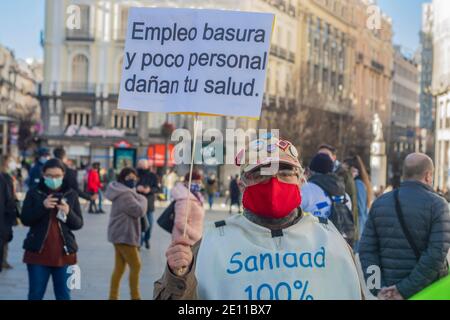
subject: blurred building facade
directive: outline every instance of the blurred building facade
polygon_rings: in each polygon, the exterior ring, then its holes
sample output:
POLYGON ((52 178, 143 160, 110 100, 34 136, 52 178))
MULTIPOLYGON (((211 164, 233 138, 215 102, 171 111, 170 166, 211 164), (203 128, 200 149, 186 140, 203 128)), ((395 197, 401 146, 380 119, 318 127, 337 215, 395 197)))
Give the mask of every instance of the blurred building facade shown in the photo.
MULTIPOLYGON (((352 20, 352 9, 348 1, 332 1, 304 0, 299 2, 298 35, 298 54, 299 58, 297 107, 301 109, 299 124, 292 124, 302 137, 302 139, 310 141, 310 150, 304 150, 307 145, 303 140, 301 151, 311 154, 321 142, 318 133, 309 135, 304 131, 325 130, 328 134, 327 143, 340 145, 345 138, 343 133, 348 117, 352 115, 352 99, 353 68, 355 60, 355 49, 356 43, 355 26, 352 20), (313 114, 318 114, 319 119, 314 119, 313 114)), ((295 131, 292 135, 295 140, 295 131)))
POLYGON ((39 83, 42 79, 42 65, 34 60, 29 63, 25 61, 16 59, 13 52, 6 47, 0 46, 0 154, 3 155, 9 153, 17 157, 19 154, 19 131, 21 126, 25 122, 29 123, 30 136, 32 134, 31 130, 35 130, 34 125, 38 124, 40 120, 40 108, 39 101, 37 97, 39 83))
MULTIPOLYGON (((309 135, 338 146, 345 146, 349 140, 359 139, 356 146, 368 154, 372 137, 365 129, 370 123, 375 113, 379 114, 385 129, 389 131, 393 59, 391 19, 381 13, 379 28, 369 29, 367 22, 373 3, 368 0, 257 0, 251 1, 229 0, 156 0, 152 1, 110 0, 46 0, 46 22, 43 42, 45 63, 42 91, 43 118, 45 125, 45 139, 50 146, 67 145, 69 156, 79 164, 99 161, 105 166, 111 166, 114 144, 123 140, 138 149, 139 158, 148 155, 149 147, 165 143, 161 133, 161 125, 167 121, 177 126, 192 129, 192 118, 185 116, 170 116, 117 110, 117 102, 129 6, 140 6, 213 8, 274 13, 276 17, 268 68, 261 121, 228 117, 203 117, 203 128, 270 128, 281 129, 286 138, 306 137, 304 130, 319 130, 303 111, 318 115, 317 123, 327 118, 326 130, 330 139, 314 134, 309 135), (73 5, 77 5, 81 14, 81 29, 67 29, 66 21, 73 5), (348 132, 357 123, 364 134, 354 130, 351 137, 348 132)), ((312 151, 320 141, 310 141, 312 151)), ((342 156, 353 150, 341 148, 342 156)))
POLYGON ((441 189, 449 188, 450 166, 450 49, 450 11, 450 2, 445 0, 433 0, 432 4, 433 16, 433 32, 432 36, 433 46, 433 68, 432 91, 435 99, 436 111, 436 118, 435 122, 436 126, 435 159, 436 170, 435 171, 435 186, 441 189))
MULTIPOLYGON (((192 117, 119 111, 117 103, 128 14, 130 6, 150 6, 216 8, 268 12, 274 12, 277 16, 277 25, 274 31, 268 73, 267 90, 264 102, 266 110, 280 108, 293 102, 296 95, 294 81, 297 25, 296 16, 296 1, 285 0, 273 1, 266 0, 250 1, 165 0, 145 1, 110 1, 46 0, 46 22, 43 42, 45 63, 42 93, 43 116, 45 125, 45 138, 49 146, 67 145, 69 157, 79 164, 99 161, 105 166, 111 166, 113 148, 114 144, 123 140, 137 148, 139 157, 146 157, 150 146, 164 143, 160 128, 166 120, 176 127, 192 128, 192 117), (81 9, 81 28, 71 30, 66 27, 66 20, 74 5, 81 9)), ((202 117, 203 128, 256 128, 257 124, 255 120, 214 117, 202 117)))
POLYGON ((420 77, 420 123, 418 135, 419 137, 418 146, 417 150, 426 153, 434 159, 434 140, 435 135, 434 102, 432 91, 433 65, 433 11, 431 3, 426 3, 422 5, 422 25, 420 33, 420 47, 417 56, 417 62, 419 67, 420 77))
POLYGON ((408 154, 416 151, 416 132, 419 125, 418 121, 419 107, 419 72, 417 64, 411 59, 406 57, 401 51, 401 47, 396 46, 394 57, 394 72, 392 88, 392 92, 390 146, 388 153, 388 163, 389 179, 398 184, 401 177, 403 160, 408 154))
POLYGON ((393 32, 391 19, 380 11, 379 7, 373 6, 373 1, 365 0, 353 2, 354 20, 356 27, 356 62, 354 72, 354 90, 352 93, 356 116, 363 121, 369 121, 374 118, 375 113, 379 115, 385 130, 384 135, 388 136, 390 114, 392 81, 394 50, 392 43, 393 32), (372 14, 380 14, 377 24, 372 25, 368 21, 368 11, 372 14))

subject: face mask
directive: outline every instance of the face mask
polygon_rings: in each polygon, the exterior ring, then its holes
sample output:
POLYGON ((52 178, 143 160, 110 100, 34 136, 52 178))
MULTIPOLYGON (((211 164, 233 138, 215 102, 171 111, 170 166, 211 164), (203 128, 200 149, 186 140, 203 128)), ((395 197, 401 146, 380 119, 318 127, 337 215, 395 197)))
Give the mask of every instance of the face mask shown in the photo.
POLYGON ((48 160, 48 158, 46 157, 41 157, 40 156, 39 161, 41 164, 45 164, 48 160))
POLYGON ((57 179, 45 177, 44 180, 45 185, 50 189, 52 190, 56 190, 60 188, 61 187, 63 182, 63 178, 55 178, 57 179))
POLYGON ((194 183, 192 183, 191 186, 191 192, 196 193, 200 192, 201 188, 200 184, 194 183))
POLYGON ((15 172, 17 168, 17 166, 15 162, 9 162, 8 165, 8 170, 11 172, 15 172))
POLYGON ((124 185, 131 189, 135 188, 136 186, 136 181, 133 179, 129 179, 131 180, 125 180, 124 185))
POLYGON ((243 206, 254 214, 268 218, 279 219, 287 216, 295 209, 299 207, 301 203, 301 197, 300 190, 298 185, 281 182, 275 177, 268 182, 254 185, 246 188, 243 195, 243 206))

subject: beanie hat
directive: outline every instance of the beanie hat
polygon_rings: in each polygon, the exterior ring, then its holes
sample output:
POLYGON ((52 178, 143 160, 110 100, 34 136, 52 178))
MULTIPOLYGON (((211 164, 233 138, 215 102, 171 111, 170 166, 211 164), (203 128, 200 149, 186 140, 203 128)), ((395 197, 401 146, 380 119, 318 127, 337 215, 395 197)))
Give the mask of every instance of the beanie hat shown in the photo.
POLYGON ((333 160, 326 154, 316 154, 314 158, 312 159, 310 164, 309 166, 311 171, 318 173, 325 174, 331 173, 333 171, 334 163, 333 165, 333 160))

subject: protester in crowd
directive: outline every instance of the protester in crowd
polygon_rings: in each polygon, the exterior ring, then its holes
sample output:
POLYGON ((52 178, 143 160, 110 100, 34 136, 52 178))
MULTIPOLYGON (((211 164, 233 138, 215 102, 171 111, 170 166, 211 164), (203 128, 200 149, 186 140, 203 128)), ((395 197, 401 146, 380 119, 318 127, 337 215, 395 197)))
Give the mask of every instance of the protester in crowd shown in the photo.
POLYGON ((173 169, 168 169, 165 175, 163 175, 162 179, 163 191, 165 195, 165 200, 170 200, 169 198, 171 194, 171 192, 178 180, 178 176, 177 175, 174 171, 173 169))
POLYGON ((37 187, 37 186, 40 182, 42 175, 42 169, 44 165, 50 158, 50 153, 48 149, 44 147, 38 149, 37 153, 37 157, 34 164, 31 169, 30 168, 29 175, 27 181, 27 185, 29 189, 37 187))
POLYGON ((90 193, 91 197, 89 205, 89 209, 88 213, 104 213, 101 206, 101 202, 99 196, 102 186, 100 179, 100 173, 99 175, 100 168, 100 164, 98 162, 93 163, 92 168, 88 171, 87 178, 87 192, 90 193), (97 208, 96 200, 99 199, 99 207, 97 208))
POLYGON ((354 178, 355 182, 357 198, 358 214, 359 227, 358 232, 359 237, 361 237, 368 217, 368 213, 373 200, 372 185, 368 174, 365 166, 361 158, 357 155, 355 156, 344 161, 344 162, 348 167, 354 178))
POLYGON ((103 209, 103 203, 104 193, 104 189, 107 184, 107 180, 106 171, 104 168, 100 167, 100 164, 98 164, 99 168, 98 170, 100 182, 100 186, 101 185, 98 191, 98 213, 103 214, 106 212, 103 209))
MULTIPOLYGON (((172 232, 172 237, 177 239, 183 235, 183 228, 180 227, 186 219, 186 210, 189 209, 188 221, 195 225, 203 226, 203 220, 199 220, 199 218, 203 219, 203 215, 204 211, 203 207, 204 199, 201 193, 202 177, 199 171, 193 169, 192 175, 190 193, 188 190, 189 173, 186 174, 183 182, 177 182, 172 190, 171 197, 175 202, 175 219, 174 228, 172 232)), ((194 234, 191 236, 196 237, 201 236, 195 234, 196 229, 187 228, 187 235, 194 234)))
POLYGON ((355 240, 354 223, 352 217, 352 204, 349 195, 345 193, 345 187, 343 182, 333 171, 333 160, 326 154, 322 153, 318 153, 312 160, 309 166, 310 172, 310 176, 307 183, 303 184, 302 189, 302 202, 301 206, 304 211, 311 213, 315 216, 331 220, 351 246, 355 240))
POLYGON ((210 174, 207 178, 206 180, 205 187, 208 198, 209 209, 211 210, 213 206, 215 196, 218 190, 218 184, 216 178, 214 174, 210 174))
POLYGON ((450 217, 448 203, 432 190, 434 165, 432 160, 424 154, 414 153, 405 158, 403 170, 403 181, 398 189, 383 195, 374 202, 370 211, 365 229, 360 242, 359 253, 361 263, 366 279, 373 276, 373 266, 378 266, 381 271, 377 274, 380 278, 381 286, 370 291, 380 299, 399 300, 409 298, 439 279, 448 275, 448 266, 446 260, 450 245, 450 217))
POLYGON ((30 228, 23 245, 25 252, 23 260, 27 265, 29 281, 28 300, 42 300, 45 293, 49 278, 51 275, 54 289, 54 293, 57 300, 70 300, 70 289, 67 284, 70 273, 68 267, 77 263, 76 253, 78 248, 73 231, 81 229, 83 225, 83 221, 77 192, 64 184, 65 165, 58 159, 50 159, 43 165, 43 176, 37 187, 32 189, 27 192, 23 205, 21 216, 22 223, 30 228))
POLYGON ((230 205, 229 212, 231 215, 233 205, 236 205, 238 208, 238 213, 241 213, 241 191, 239 185, 239 175, 235 175, 235 177, 232 177, 230 181, 229 187, 230 199, 230 205))
POLYGON ((152 228, 154 219, 153 216, 155 209, 155 198, 157 193, 159 193, 158 178, 155 173, 151 172, 149 165, 148 160, 144 159, 140 159, 137 166, 138 179, 137 188, 137 192, 145 197, 146 197, 148 205, 146 215, 148 223, 148 227, 141 238, 141 246, 145 245, 145 249, 150 249, 150 241, 152 228))
POLYGON ((352 174, 348 170, 347 171, 338 159, 337 161, 337 152, 336 148, 330 145, 326 144, 322 144, 319 148, 318 153, 323 153, 329 155, 333 161, 333 171, 335 174, 343 179, 345 187, 345 191, 349 196, 351 200, 353 217, 355 228, 355 236, 358 237, 361 236, 357 234, 359 229, 357 200, 356 189, 355 183, 352 174))
MULTIPOLYGON (((279 290, 281 286, 286 287, 299 285, 298 279, 309 279, 304 285, 308 285, 307 294, 303 298, 312 299, 362 299, 361 289, 357 271, 351 250, 334 226, 325 219, 319 219, 300 210, 301 198, 300 185, 303 180, 303 171, 297 158, 298 154, 294 146, 288 141, 271 138, 252 142, 247 148, 245 154, 249 153, 250 148, 259 151, 263 142, 271 153, 279 147, 279 158, 270 155, 262 157, 260 164, 250 164, 242 158, 243 152, 239 152, 236 162, 240 167, 243 198, 244 214, 232 216, 226 220, 207 225, 203 233, 201 224, 196 224, 192 221, 188 222, 187 228, 192 231, 185 237, 174 237, 171 245, 167 251, 167 268, 162 278, 155 283, 154 298, 159 299, 286 299, 300 299, 300 294, 292 287, 287 289, 279 290), (311 256, 310 262, 302 261, 301 257, 311 256)), ((202 221, 203 212, 190 212, 189 216, 195 215, 197 221, 202 221)), ((177 229, 183 229, 185 221, 176 221, 177 229)))
POLYGON ((7 215, 7 198, 6 194, 7 190, 7 184, 5 180, 0 176, 0 273, 3 270, 5 254, 4 251, 8 244, 11 239, 12 241, 12 226, 10 226, 9 219, 7 215))
POLYGON ((135 169, 127 167, 121 170, 117 181, 111 182, 108 186, 105 194, 107 199, 112 201, 111 213, 108 228, 108 241, 114 245, 115 253, 115 264, 111 279, 109 300, 119 300, 119 291, 121 279, 125 271, 127 264, 130 268, 129 279, 129 283, 132 300, 141 300, 139 285, 139 276, 141 268, 141 261, 139 253, 139 249, 141 238, 141 218, 144 217, 147 211, 147 199, 136 191, 136 187, 138 179, 138 174, 135 169))
POLYGON ((69 188, 77 192, 80 197, 88 201, 95 200, 95 196, 83 191, 79 188, 78 179, 78 175, 77 170, 70 168, 68 159, 66 153, 65 149, 62 147, 58 147, 53 150, 54 157, 62 161, 65 167, 64 184, 69 188))
POLYGON ((19 215, 18 208, 18 202, 15 189, 14 173, 16 168, 15 165, 11 165, 11 163, 15 163, 14 159, 8 155, 2 156, 0 179, 0 231, 0 271, 3 269, 12 269, 12 266, 8 262, 8 244, 12 241, 13 235, 13 226, 17 225, 17 220, 19 215))

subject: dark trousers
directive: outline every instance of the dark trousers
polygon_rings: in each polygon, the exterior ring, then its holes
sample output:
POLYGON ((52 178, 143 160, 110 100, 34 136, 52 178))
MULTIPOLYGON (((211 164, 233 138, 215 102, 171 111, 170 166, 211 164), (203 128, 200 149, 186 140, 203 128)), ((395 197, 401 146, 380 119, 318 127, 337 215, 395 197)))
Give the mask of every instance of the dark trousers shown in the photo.
POLYGON ((4 242, 1 238, 0 236, 0 272, 2 271, 4 254, 4 242))
POLYGON ((149 241, 151 237, 151 233, 153 224, 153 211, 149 211, 148 213, 147 211, 147 217, 149 225, 149 227, 142 238, 141 244, 142 244, 149 241))
MULTIPOLYGON (((96 212, 98 211, 97 207, 96 200, 91 199, 89 203, 89 212, 96 212)), ((92 195, 94 194, 93 192, 92 195)))
POLYGON ((209 207, 211 210, 214 202, 214 194, 208 194, 208 199, 209 207))
POLYGON ((67 283, 70 276, 71 275, 67 272, 68 266, 60 267, 50 267, 39 265, 27 264, 28 275, 29 281, 29 287, 28 300, 42 300, 45 294, 50 276, 52 276, 53 287, 56 300, 70 300, 70 290, 67 283))

